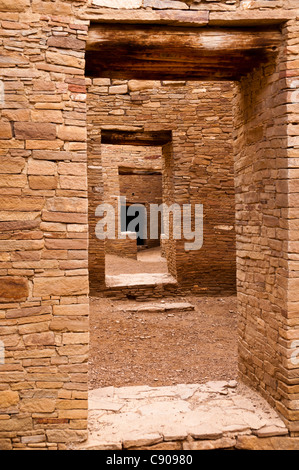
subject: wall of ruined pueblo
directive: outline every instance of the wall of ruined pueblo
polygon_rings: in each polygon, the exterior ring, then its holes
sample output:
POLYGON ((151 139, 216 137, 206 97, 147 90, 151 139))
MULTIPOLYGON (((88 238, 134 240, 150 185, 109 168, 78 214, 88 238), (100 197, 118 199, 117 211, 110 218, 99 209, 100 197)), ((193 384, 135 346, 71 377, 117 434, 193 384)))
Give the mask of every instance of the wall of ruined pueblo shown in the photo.
MULTIPOLYGON (((172 132, 172 157, 168 159, 162 155, 163 197, 163 202, 183 204, 191 204, 193 211, 196 204, 204 204, 204 245, 200 251, 185 251, 185 240, 169 241, 163 243, 169 263, 169 271, 177 277, 179 288, 191 289, 193 293, 224 294, 231 294, 235 292, 235 255, 234 208, 235 204, 234 189, 232 135, 232 101, 234 94, 233 85, 228 82, 189 82, 153 81, 94 79, 88 90, 88 122, 90 174, 99 173, 103 165, 104 201, 108 202, 106 195, 113 195, 109 200, 116 208, 115 194, 119 194, 119 181, 117 166, 132 166, 136 160, 136 167, 157 169, 161 168, 161 161, 152 160, 142 163, 137 162, 133 152, 129 158, 126 151, 123 160, 117 146, 112 145, 100 147, 101 130, 109 128, 145 131, 159 131, 163 130, 172 132), (166 247, 172 243, 171 256, 166 247), (102 151, 102 164, 98 154, 102 151), (106 180, 109 188, 105 191, 106 180)), ((94 270, 96 286, 102 276, 100 272, 104 267, 95 259, 92 268, 94 270)), ((92 198, 96 197, 99 204, 101 201, 97 183, 94 187, 92 198)), ((111 240, 105 245, 119 247, 122 242, 118 240, 111 240)), ((100 242, 96 240, 96 247, 100 250, 100 242)), ((94 293, 93 280, 92 276, 91 287, 94 293)), ((95 218, 92 212, 89 217, 95 218)))
MULTIPOLYGON (((101 150, 104 190, 103 202, 111 204, 115 211, 115 226, 118 231, 119 197, 126 197, 126 205, 135 204, 143 204, 147 212, 147 225, 149 228, 150 218, 150 204, 162 204, 162 153, 161 148, 124 145, 108 145, 102 144, 101 150), (154 171, 159 174, 151 174, 149 173, 154 171)), ((128 235, 125 240, 121 239, 105 240, 105 253, 108 253, 137 259, 137 242, 136 237, 134 242, 128 235)), ((151 248, 159 245, 159 240, 151 240, 149 231, 145 237, 144 244, 151 248)), ((93 124, 90 125, 91 132, 93 132, 93 124)), ((94 131, 95 135, 97 134, 97 127, 94 131)))
MULTIPOLYGON (((158 22, 196 27, 225 25, 236 27, 282 24, 282 41, 275 62, 258 69, 241 81, 235 103, 236 185, 237 276, 239 305, 240 361, 241 377, 260 391, 283 416, 293 437, 299 435, 299 369, 292 359, 292 342, 299 339, 298 206, 298 93, 299 67, 298 23, 299 13, 297 0, 198 1, 185 3, 177 1, 137 0, 85 1, 0 0, 0 112, 1 230, 0 251, 0 335, 5 347, 5 361, 0 367, 0 449, 65 449, 69 444, 84 440, 87 434, 88 330, 88 212, 87 161, 86 88, 91 82, 84 75, 84 51, 90 21, 158 22)), ((196 171, 190 172, 188 159, 177 170, 177 185, 181 179, 191 191, 180 195, 180 201, 193 196, 192 178, 203 178, 196 171)), ((98 275, 93 260, 103 261, 103 250, 97 251, 92 242, 89 256, 90 277, 98 275)), ((90 174, 89 187, 101 187, 101 174, 90 174)), ((276 438, 275 447, 288 446, 288 437, 276 438)), ((93 166, 101 166, 100 154, 96 153, 93 166)), ((181 136, 174 133, 174 145, 180 145, 181 136)), ((95 221, 90 219, 89 232, 92 238, 95 221)), ((97 201, 94 196, 89 199, 91 208, 97 201)), ((177 258, 183 255, 177 243, 177 258)), ((263 438, 254 445, 263 447, 263 438)))
POLYGON ((162 204, 162 170, 159 174, 148 174, 120 175, 120 194, 126 197, 126 200, 131 204, 142 204, 146 210, 146 218, 144 218, 146 222, 146 228, 141 222, 141 228, 139 224, 140 235, 144 237, 142 244, 149 249, 160 246, 161 224, 161 219, 158 220, 156 225, 158 232, 158 238, 151 238, 150 231, 150 216, 151 204, 158 205, 162 204))

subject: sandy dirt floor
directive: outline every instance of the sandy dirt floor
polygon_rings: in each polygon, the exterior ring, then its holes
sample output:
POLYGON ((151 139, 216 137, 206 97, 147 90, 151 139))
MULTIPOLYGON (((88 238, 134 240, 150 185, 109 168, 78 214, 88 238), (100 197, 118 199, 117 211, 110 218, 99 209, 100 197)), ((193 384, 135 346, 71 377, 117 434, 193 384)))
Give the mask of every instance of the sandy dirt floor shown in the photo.
POLYGON ((237 343, 236 320, 236 297, 217 298, 213 297, 188 297, 180 298, 176 297, 166 300, 172 302, 188 301, 195 306, 195 311, 169 313, 165 312, 153 313, 129 313, 128 307, 141 304, 131 301, 116 301, 100 298, 91 298, 90 332, 91 336, 90 365, 90 374, 89 389, 109 386, 118 387, 132 385, 164 386, 184 383, 189 384, 203 383, 209 380, 228 380, 237 378, 237 343))

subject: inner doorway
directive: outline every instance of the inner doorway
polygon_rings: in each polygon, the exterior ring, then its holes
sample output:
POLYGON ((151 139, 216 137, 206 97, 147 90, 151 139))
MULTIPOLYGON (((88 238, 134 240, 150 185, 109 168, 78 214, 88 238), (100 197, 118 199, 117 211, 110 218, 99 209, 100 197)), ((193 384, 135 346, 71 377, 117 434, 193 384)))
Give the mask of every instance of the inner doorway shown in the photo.
MULTIPOLYGON (((166 246, 164 258, 155 250, 164 248, 162 241, 152 248, 143 248, 131 256, 130 246, 137 250, 137 239, 105 240, 106 280, 109 290, 106 294, 113 300, 100 298, 95 293, 91 302, 92 311, 91 320, 93 334, 91 338, 91 387, 136 385, 169 386, 180 383, 204 382, 210 380, 235 379, 237 370, 236 302, 235 291, 226 290, 226 283, 235 278, 234 196, 232 137, 232 108, 233 84, 229 83, 174 81, 139 81, 111 80, 103 97, 103 82, 95 79, 92 86, 91 107, 93 112, 106 110, 107 116, 117 106, 126 113, 113 118, 113 123, 108 126, 103 117, 101 122, 94 120, 92 128, 95 136, 100 129, 101 146, 92 148, 92 157, 100 147, 104 189, 104 201, 116 204, 118 195, 126 198, 120 212, 126 214, 130 206, 146 203, 145 193, 151 202, 192 203, 204 202, 205 229, 208 234, 205 249, 211 261, 197 259, 201 254, 197 251, 187 253, 177 239, 175 245, 166 246), (229 274, 222 281, 223 297, 219 296, 196 298, 192 290, 187 294, 160 290, 158 273, 166 275, 171 264, 171 248, 175 254, 175 260, 184 266, 184 276, 202 288, 201 279, 209 271, 214 278, 216 254, 221 252, 221 265, 229 274), (120 285, 109 285, 111 276, 119 277, 120 285), (112 96, 113 87, 123 87, 123 92, 112 96), (144 274, 152 275, 150 283, 144 284, 144 274), (215 135, 216 125, 220 129, 219 136, 215 135), (187 367, 185 363, 186 354, 189 358, 187 367), (127 249, 125 257, 119 255, 127 249)), ((123 234, 129 229, 126 218, 122 218, 121 225, 123 234)), ((147 245, 152 241, 147 237, 147 245)))
POLYGON ((104 186, 104 203, 112 206, 115 211, 115 224, 118 232, 116 237, 106 239, 104 244, 105 254, 105 281, 108 289, 141 285, 154 287, 161 282, 175 284, 175 247, 162 238, 162 225, 163 205, 168 203, 170 199, 169 188, 173 186, 172 159, 165 156, 166 149, 171 146, 172 134, 168 131, 125 131, 116 126, 113 130, 101 129, 101 156, 104 186))

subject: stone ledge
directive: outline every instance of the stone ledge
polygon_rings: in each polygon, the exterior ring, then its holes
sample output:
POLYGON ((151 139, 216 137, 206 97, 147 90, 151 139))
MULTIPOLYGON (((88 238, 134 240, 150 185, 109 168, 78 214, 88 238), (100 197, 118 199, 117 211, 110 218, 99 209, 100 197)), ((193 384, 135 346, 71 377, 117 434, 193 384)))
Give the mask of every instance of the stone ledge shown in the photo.
POLYGON ((176 279, 171 276, 170 274, 158 273, 149 274, 145 273, 141 273, 139 274, 123 274, 110 276, 106 275, 106 283, 107 287, 137 287, 148 286, 148 287, 168 284, 172 284, 176 285, 177 283, 176 279))
POLYGON ((81 12, 80 17, 82 19, 105 23, 121 23, 136 24, 140 23, 149 24, 162 24, 192 26, 196 27, 209 25, 214 26, 234 26, 238 27, 249 26, 274 25, 280 24, 286 21, 294 19, 294 10, 282 10, 264 11, 256 10, 219 12, 215 11, 181 10, 154 10, 128 9, 118 10, 111 8, 101 8, 97 11, 94 9, 88 9, 81 12))
POLYGON ((194 306, 188 302, 175 302, 171 303, 167 302, 162 303, 151 303, 147 303, 139 306, 133 307, 126 307, 128 308, 120 307, 118 309, 119 311, 123 311, 126 313, 161 313, 165 312, 170 313, 177 312, 194 311, 194 306))
POLYGON ((163 387, 133 386, 117 388, 109 387, 90 391, 89 440, 78 447, 82 450, 147 449, 160 449, 169 450, 173 449, 196 450, 221 449, 264 449, 299 449, 299 438, 289 438, 287 428, 277 414, 264 399, 247 387, 234 381, 213 381, 203 384, 184 384, 163 387))
POLYGON ((241 450, 299 450, 299 438, 285 437, 279 437, 261 438, 254 436, 239 436, 235 448, 241 450))
POLYGON ((192 26, 196 27, 201 26, 206 26, 209 21, 209 11, 159 10, 130 10, 132 9, 124 10, 106 9, 102 8, 97 11, 90 9, 84 10, 80 15, 80 19, 88 20, 105 23, 123 23, 136 24, 140 23, 157 24, 192 26))
POLYGON ((210 12, 209 19, 209 25, 214 26, 236 26, 240 27, 247 26, 252 26, 273 25, 280 24, 286 21, 294 19, 293 13, 285 11, 266 11, 243 11, 239 12, 210 12))

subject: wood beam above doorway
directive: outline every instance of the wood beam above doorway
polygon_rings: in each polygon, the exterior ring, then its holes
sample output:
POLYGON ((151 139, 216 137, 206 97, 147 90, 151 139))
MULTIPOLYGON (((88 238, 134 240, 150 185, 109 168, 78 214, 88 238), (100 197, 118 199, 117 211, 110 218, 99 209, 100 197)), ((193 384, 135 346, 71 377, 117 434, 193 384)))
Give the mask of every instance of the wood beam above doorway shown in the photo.
POLYGON ((268 62, 270 56, 276 55, 281 39, 280 31, 275 27, 261 29, 253 28, 225 28, 217 27, 189 28, 149 25, 124 25, 92 24, 89 31, 86 49, 86 74, 95 77, 152 79, 237 80, 261 63, 268 62))
POLYGON ((124 145, 147 146, 162 146, 172 141, 172 136, 171 131, 150 131, 146 132, 142 131, 138 132, 133 132, 117 130, 109 130, 101 129, 101 140, 102 144, 124 145))

